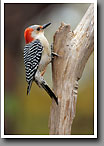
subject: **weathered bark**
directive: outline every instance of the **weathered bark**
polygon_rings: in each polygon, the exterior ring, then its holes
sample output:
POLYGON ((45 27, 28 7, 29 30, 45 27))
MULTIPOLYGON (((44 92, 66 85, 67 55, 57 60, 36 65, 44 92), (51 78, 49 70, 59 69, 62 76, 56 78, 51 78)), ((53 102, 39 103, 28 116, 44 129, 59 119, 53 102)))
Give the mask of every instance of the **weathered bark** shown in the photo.
POLYGON ((81 21, 73 33, 70 29, 70 25, 69 25, 62 23, 58 30, 56 32, 54 36, 54 52, 55 52, 61 56, 59 57, 55 57, 52 66, 52 67, 53 89, 58 98, 58 100, 59 104, 57 106, 54 100, 53 99, 52 104, 50 112, 49 123, 49 127, 50 131, 49 134, 55 134, 60 135, 58 134, 64 135, 71 134, 71 129, 73 120, 75 116, 76 109, 77 95, 78 85, 78 81, 81 77, 86 63, 94 48, 94 4, 91 4, 81 21))

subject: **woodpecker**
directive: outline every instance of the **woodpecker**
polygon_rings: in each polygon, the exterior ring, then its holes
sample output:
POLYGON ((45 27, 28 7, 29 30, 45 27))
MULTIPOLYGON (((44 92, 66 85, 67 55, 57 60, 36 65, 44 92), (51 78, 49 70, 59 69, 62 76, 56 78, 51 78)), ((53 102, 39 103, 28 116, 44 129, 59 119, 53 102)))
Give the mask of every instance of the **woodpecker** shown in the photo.
POLYGON ((57 56, 54 52, 53 54, 50 48, 49 49, 49 44, 45 36, 44 35, 44 29, 48 27, 51 23, 46 23, 48 24, 40 25, 35 25, 29 26, 29 27, 25 29, 24 33, 25 43, 26 43, 24 49, 24 60, 26 76, 26 80, 28 84, 27 91, 27 95, 30 94, 30 91, 33 81, 41 88, 45 89, 45 90, 49 95, 51 98, 55 98, 54 99, 58 105, 58 99, 50 88, 47 83, 44 79, 43 76, 46 70, 47 66, 52 60, 52 54, 56 56, 57 56))

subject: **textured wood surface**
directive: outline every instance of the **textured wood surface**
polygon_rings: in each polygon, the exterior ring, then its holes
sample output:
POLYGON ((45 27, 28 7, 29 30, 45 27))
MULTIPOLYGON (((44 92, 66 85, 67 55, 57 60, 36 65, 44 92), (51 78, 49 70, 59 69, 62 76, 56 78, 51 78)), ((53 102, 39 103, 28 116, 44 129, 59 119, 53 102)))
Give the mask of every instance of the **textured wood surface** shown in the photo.
POLYGON ((74 32, 71 31, 70 25, 69 25, 62 23, 58 30, 56 32, 54 36, 54 40, 53 44, 54 48, 54 52, 55 52, 61 56, 59 57, 55 57, 52 66, 52 67, 53 89, 58 98, 58 103, 59 101, 58 107, 53 99, 51 107, 50 111, 49 124, 50 133, 49 131, 49 134, 65 135, 71 134, 71 129, 73 120, 75 116, 77 99, 78 85, 78 81, 81 77, 86 63, 94 48, 94 6, 95 5, 91 4, 81 21, 78 25, 74 32))

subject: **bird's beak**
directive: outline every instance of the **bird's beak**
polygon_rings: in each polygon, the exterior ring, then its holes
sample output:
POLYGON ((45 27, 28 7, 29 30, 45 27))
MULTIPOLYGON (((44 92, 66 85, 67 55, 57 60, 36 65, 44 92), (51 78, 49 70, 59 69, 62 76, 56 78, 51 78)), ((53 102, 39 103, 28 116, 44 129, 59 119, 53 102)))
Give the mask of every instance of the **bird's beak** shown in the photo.
POLYGON ((44 29, 50 25, 52 23, 46 23, 48 24, 44 24, 42 29, 44 29))

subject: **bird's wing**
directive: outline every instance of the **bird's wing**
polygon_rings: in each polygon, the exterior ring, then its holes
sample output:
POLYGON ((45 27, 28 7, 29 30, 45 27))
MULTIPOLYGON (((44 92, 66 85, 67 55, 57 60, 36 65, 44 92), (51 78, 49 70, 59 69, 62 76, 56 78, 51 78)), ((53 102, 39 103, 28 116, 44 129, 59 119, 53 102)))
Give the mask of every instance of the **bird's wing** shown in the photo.
POLYGON ((34 41, 26 45, 25 44, 24 51, 24 60, 26 75, 26 80, 28 83, 29 85, 31 81, 32 81, 37 70, 41 59, 43 48, 43 47, 39 40, 38 39, 34 41))

